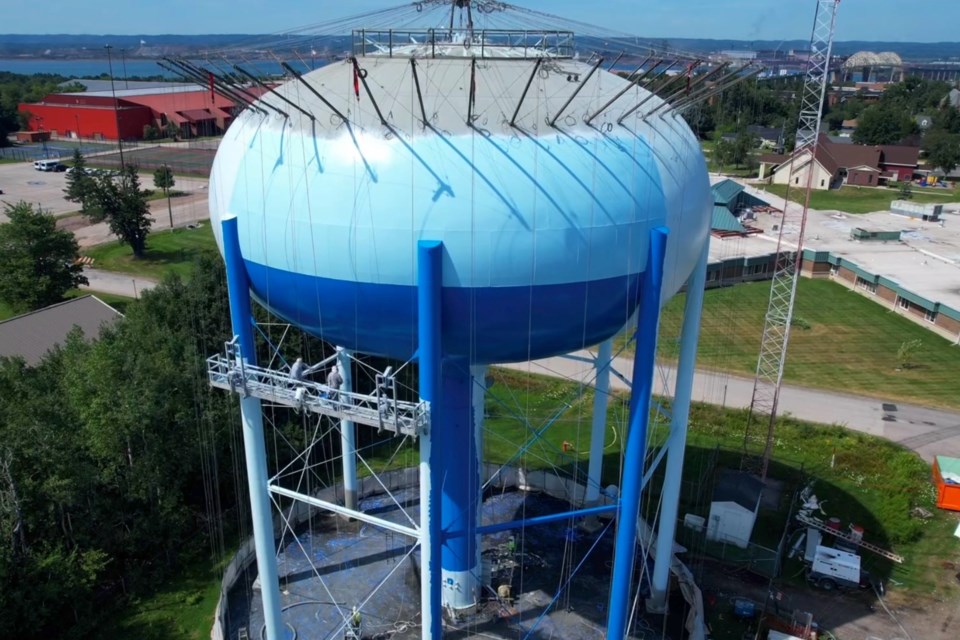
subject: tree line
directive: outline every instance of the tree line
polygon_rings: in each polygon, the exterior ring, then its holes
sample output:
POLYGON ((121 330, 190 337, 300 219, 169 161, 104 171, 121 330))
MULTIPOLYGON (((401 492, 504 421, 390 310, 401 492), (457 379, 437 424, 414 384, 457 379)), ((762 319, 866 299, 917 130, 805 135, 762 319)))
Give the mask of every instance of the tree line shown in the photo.
POLYGON ((19 359, 0 359, 0 513, 0 638, 95 638, 97 625, 127 599, 142 593, 181 568, 185 550, 198 549, 210 526, 209 494, 217 483, 230 484, 231 400, 227 394, 210 392, 205 385, 204 360, 229 335, 223 268, 214 257, 202 257, 189 283, 172 276, 127 309, 126 317, 105 328, 97 341, 74 332, 64 344, 32 368, 19 359), (220 476, 205 473, 212 459, 218 460, 220 476))

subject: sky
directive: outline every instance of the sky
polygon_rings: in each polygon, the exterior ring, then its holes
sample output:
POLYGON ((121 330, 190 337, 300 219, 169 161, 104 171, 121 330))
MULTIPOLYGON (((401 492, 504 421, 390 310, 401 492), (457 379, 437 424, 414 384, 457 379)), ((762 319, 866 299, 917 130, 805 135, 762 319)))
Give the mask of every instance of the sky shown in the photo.
MULTIPOLYGON (((39 4, 25 0, 0 0, 0 15, 11 19, 0 27, 0 33, 138 34, 271 33, 408 3, 394 0, 44 0, 39 4)), ((659 38, 679 37, 754 40, 809 40, 816 0, 513 0, 518 5, 642 37, 659 38)), ((960 40, 960 0, 842 0, 837 23, 836 40, 854 40, 928 42, 960 40)))

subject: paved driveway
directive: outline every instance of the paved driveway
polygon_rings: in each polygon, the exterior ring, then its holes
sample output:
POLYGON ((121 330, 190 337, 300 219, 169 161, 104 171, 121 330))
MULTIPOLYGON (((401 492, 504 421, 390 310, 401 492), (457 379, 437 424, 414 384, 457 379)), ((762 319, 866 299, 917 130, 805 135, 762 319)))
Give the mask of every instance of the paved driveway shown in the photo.
MULTIPOLYGON (((915 451, 926 461, 932 462, 934 455, 960 456, 960 413, 933 409, 891 401, 784 384, 780 398, 780 415, 789 414, 799 419, 828 424, 838 424, 854 430, 886 438, 915 451)), ((749 407, 752 395, 753 383, 752 379, 700 370, 694 377, 693 400, 739 408, 749 407)), ((582 361, 564 357, 555 357, 535 361, 505 365, 509 368, 565 378, 579 382, 592 382, 594 375, 592 366, 582 361)), ((672 393, 676 371, 671 367, 659 366, 654 390, 658 393, 672 393)), ((615 358, 614 369, 629 379, 632 372, 632 359, 615 358)), ((611 388, 624 390, 629 388, 625 382, 611 375, 611 388)), ((580 352, 574 356, 590 356, 589 352, 580 352)))

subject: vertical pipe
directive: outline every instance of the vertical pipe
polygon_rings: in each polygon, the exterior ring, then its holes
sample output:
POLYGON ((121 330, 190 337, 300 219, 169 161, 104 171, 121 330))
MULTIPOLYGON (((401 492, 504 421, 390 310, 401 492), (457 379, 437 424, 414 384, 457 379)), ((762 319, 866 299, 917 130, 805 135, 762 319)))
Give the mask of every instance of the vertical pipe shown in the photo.
POLYGON ((673 543, 676 527, 689 413, 705 287, 709 248, 709 238, 704 244, 697 264, 688 281, 673 404, 664 482, 662 490, 662 503, 657 538, 651 593, 647 606, 650 611, 661 612, 665 611, 673 543))
POLYGON ((486 381, 487 366, 483 365, 471 365, 473 420, 475 458, 477 463, 477 483, 472 489, 472 495, 475 501, 473 512, 474 519, 471 529, 474 533, 475 547, 473 560, 476 592, 476 601, 479 602, 484 588, 481 552, 481 537, 477 531, 482 520, 483 497, 482 492, 483 480, 483 427, 487 386, 486 381))
POLYGON ((441 577, 439 491, 441 484, 439 460, 443 452, 434 449, 432 442, 435 428, 442 420, 441 401, 441 319, 442 265, 443 246, 441 242, 421 240, 418 244, 418 350, 420 396, 429 404, 429 425, 420 435, 420 526, 422 639, 427 640, 440 640, 442 632, 441 603, 441 577))
MULTIPOLYGON (((356 445, 356 430, 355 425, 352 421, 341 420, 340 428, 341 436, 343 484, 344 490, 344 506, 353 510, 357 510, 357 489, 358 485, 357 474, 356 445)), ((350 353, 342 347, 337 347, 337 363, 342 379, 342 391, 347 392, 352 392, 352 371, 350 353)))
POLYGON ((650 230, 648 259, 643 276, 632 384, 629 424, 625 451, 620 504, 606 636, 608 640, 620 640, 625 637, 633 589, 633 568, 635 559, 637 520, 639 513, 647 435, 654 374, 663 267, 668 229, 658 227, 650 230))
POLYGON ((476 526, 477 503, 480 484, 478 457, 476 448, 475 401, 475 388, 480 383, 474 380, 467 358, 443 357, 441 386, 443 422, 435 429, 433 444, 441 453, 440 462, 442 476, 440 518, 443 539, 441 553, 442 579, 442 602, 444 609, 463 612, 470 611, 477 605, 479 595, 476 526))
MULTIPOLYGON (((243 435, 255 547, 267 640, 279 640, 284 637, 270 498, 268 492, 267 464, 263 432, 261 403, 259 399, 243 395, 240 400, 243 435)), ((222 237, 227 276, 233 335, 239 340, 240 356, 245 363, 253 365, 256 361, 249 283, 243 262, 239 243, 237 217, 228 217, 222 221, 222 237)))
POLYGON ((612 339, 607 339, 600 344, 595 362, 596 373, 591 434, 590 454, 588 466, 588 476, 584 502, 587 507, 596 503, 600 496, 601 479, 607 408, 609 397, 610 366, 612 355, 612 339))

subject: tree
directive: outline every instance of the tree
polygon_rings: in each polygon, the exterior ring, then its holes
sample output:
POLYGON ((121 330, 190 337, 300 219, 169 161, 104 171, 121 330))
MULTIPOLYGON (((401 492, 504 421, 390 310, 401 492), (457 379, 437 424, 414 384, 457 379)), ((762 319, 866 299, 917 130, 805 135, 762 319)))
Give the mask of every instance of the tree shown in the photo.
POLYGON ((913 367, 913 361, 918 351, 922 345, 922 339, 913 339, 902 342, 897 353, 897 360, 901 369, 907 369, 913 367))
POLYGON ((922 146, 926 154, 929 165, 940 169, 947 175, 960 165, 960 134, 949 133, 944 130, 930 130, 925 137, 922 146))
POLYGON ((895 144, 907 136, 915 132, 916 125, 911 116, 908 112, 881 105, 873 105, 863 111, 859 117, 857 127, 853 134, 853 141, 859 144, 874 145, 895 144))
POLYGON ((82 272, 82 267, 77 262, 79 245, 71 232, 57 229, 54 217, 22 201, 5 209, 10 222, 0 226, 0 298, 17 311, 29 311, 62 301, 67 291, 88 282, 82 272))
POLYGON ((163 190, 168 202, 168 212, 170 228, 173 229, 172 211, 172 207, 170 199, 170 190, 175 184, 175 179, 172 171, 166 164, 154 171, 154 186, 163 190))
POLYGON ((130 246, 136 258, 143 257, 146 247, 146 239, 151 227, 151 220, 145 195, 140 186, 138 170, 134 165, 126 165, 116 179, 112 176, 105 174, 101 175, 96 179, 95 198, 99 212, 99 218, 108 222, 111 231, 121 240, 130 246))
POLYGON ((144 140, 154 140, 159 137, 159 133, 156 127, 150 124, 145 124, 143 130, 143 136, 144 140))
POLYGON ((64 191, 66 200, 77 203, 81 205, 81 212, 87 215, 95 216, 95 194, 96 184, 88 168, 84 157, 79 148, 75 148, 72 159, 72 168, 66 178, 67 187, 64 191))
POLYGON ((910 181, 905 181, 900 184, 900 187, 898 197, 903 200, 909 200, 913 198, 913 194, 912 185, 910 181))
POLYGON ((181 131, 179 126, 171 120, 166 124, 165 130, 166 136, 170 138, 175 139, 179 136, 181 131))

